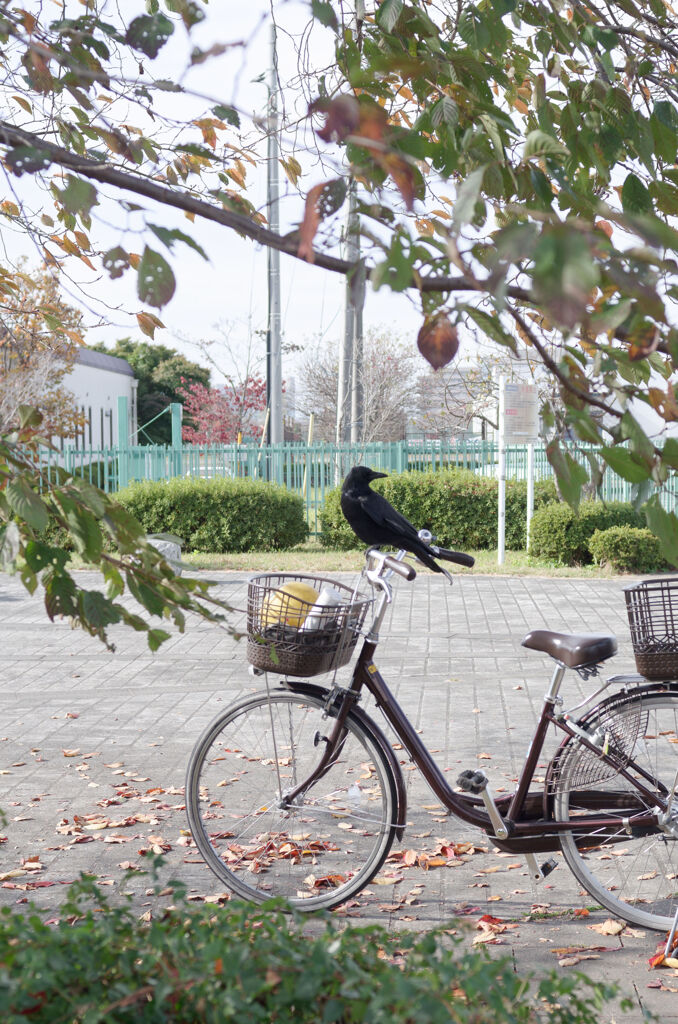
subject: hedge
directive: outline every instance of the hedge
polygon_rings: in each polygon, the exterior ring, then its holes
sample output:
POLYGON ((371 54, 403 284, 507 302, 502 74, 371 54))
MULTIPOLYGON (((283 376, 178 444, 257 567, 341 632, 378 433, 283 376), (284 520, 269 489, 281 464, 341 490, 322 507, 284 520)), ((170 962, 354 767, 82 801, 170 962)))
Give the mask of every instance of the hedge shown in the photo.
MULTIPOLYGON (((441 545, 455 549, 472 550, 496 548, 498 516, 498 484, 496 480, 479 476, 466 469, 435 472, 410 471, 375 481, 371 486, 382 494, 419 529, 429 528, 441 545)), ((340 507, 340 487, 326 493, 325 505, 320 514, 321 532, 320 540, 323 547, 347 550, 363 546, 344 519, 340 507)), ((506 547, 512 551, 525 548, 527 488, 526 482, 511 480, 506 485, 506 547)), ((556 499, 555 484, 550 480, 535 482, 535 509, 556 499)))
POLYGON ((659 540, 649 529, 630 526, 617 526, 602 530, 596 530, 589 541, 589 548, 594 561, 600 565, 608 565, 616 571, 621 572, 650 573, 663 572, 672 568, 661 553, 659 540))
POLYGON ((289 548, 303 542, 308 534, 302 498, 274 484, 246 479, 224 479, 176 478, 165 482, 146 481, 133 484, 115 494, 116 499, 137 518, 147 533, 170 533, 182 538, 184 550, 216 553, 279 550, 289 548))
POLYGON ((529 555, 570 566, 591 564, 592 559, 589 542, 596 530, 602 531, 614 526, 629 526, 640 528, 645 526, 644 518, 630 503, 616 502, 586 501, 581 503, 577 512, 565 503, 548 504, 537 511, 531 521, 529 555))
POLYGON ((460 940, 446 936, 449 926, 426 933, 390 932, 380 926, 349 927, 326 916, 304 921, 273 906, 260 908, 236 903, 215 907, 189 905, 178 891, 171 909, 141 921, 127 904, 113 906, 92 877, 70 888, 56 923, 47 924, 35 907, 0 911, 0 1013, 3 1024, 74 1022, 96 1024, 240 1024, 252 1022, 287 1024, 476 1024, 598 1024, 607 1001, 615 995, 614 987, 593 983, 580 973, 549 973, 540 983, 517 976, 510 958, 491 959, 485 951, 462 951, 460 940))

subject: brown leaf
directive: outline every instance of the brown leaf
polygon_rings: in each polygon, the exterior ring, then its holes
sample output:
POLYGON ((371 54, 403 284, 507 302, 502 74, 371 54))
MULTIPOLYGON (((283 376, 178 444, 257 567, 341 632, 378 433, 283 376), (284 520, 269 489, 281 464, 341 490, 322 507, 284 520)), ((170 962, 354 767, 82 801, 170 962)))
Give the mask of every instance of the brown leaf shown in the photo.
POLYGON ((558 960, 559 966, 574 966, 581 962, 581 961, 599 959, 600 957, 595 954, 585 954, 583 955, 578 955, 565 958, 558 960))
POLYGON ((626 926, 625 923, 620 922, 613 919, 608 919, 601 923, 588 926, 591 929, 602 935, 618 935, 623 931, 626 926))
POLYGON ((427 318, 419 332, 417 340, 418 348, 424 357, 435 370, 442 368, 453 360, 458 350, 458 335, 457 328, 451 324, 447 316, 443 313, 439 313, 431 318, 427 318))
POLYGON ((326 120, 324 126, 316 132, 319 138, 326 142, 341 141, 347 136, 356 132, 360 123, 361 114, 359 101, 352 95, 344 94, 337 97, 329 102, 319 101, 312 105, 311 112, 315 110, 321 110, 326 113, 326 120))
POLYGON ((415 195, 415 177, 413 168, 403 157, 391 152, 383 155, 370 150, 375 159, 392 178, 402 197, 408 210, 413 210, 415 195))
POLYGON ((297 252, 298 257, 313 264, 315 256, 312 243, 321 221, 337 211, 343 203, 346 193, 346 185, 342 179, 333 179, 312 187, 307 194, 303 219, 299 231, 299 244, 297 252))

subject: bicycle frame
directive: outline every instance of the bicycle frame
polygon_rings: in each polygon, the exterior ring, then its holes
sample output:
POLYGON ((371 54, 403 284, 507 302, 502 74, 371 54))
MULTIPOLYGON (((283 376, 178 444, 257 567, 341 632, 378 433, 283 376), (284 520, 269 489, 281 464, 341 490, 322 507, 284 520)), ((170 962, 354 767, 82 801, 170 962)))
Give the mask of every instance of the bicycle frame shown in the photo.
MULTIPOLYGON (((379 570, 367 570, 367 578, 381 592, 374 619, 360 651, 348 689, 336 687, 328 693, 327 708, 333 711, 334 724, 315 772, 284 796, 290 804, 328 770, 340 752, 344 722, 365 688, 372 694, 377 705, 435 795, 448 810, 462 820, 487 832, 499 848, 508 852, 526 854, 560 849, 560 833, 573 831, 571 822, 553 820, 548 780, 543 790, 532 792, 530 788, 550 724, 565 734, 561 748, 568 738, 575 738, 632 785, 638 793, 638 806, 629 808, 629 792, 619 792, 619 817, 588 815, 577 817, 577 836, 585 846, 586 837, 598 833, 619 833, 619 841, 639 830, 658 831, 658 814, 665 811, 670 795, 662 785, 663 804, 655 812, 648 810, 642 799, 657 807, 657 795, 630 774, 630 768, 650 782, 651 778, 633 761, 623 764, 587 737, 585 731, 556 710, 565 667, 557 661, 541 712, 514 794, 497 797, 496 804, 507 830, 507 838, 498 838, 490 817, 479 798, 456 792, 449 784, 392 693, 373 660, 385 611, 392 598, 391 588, 385 577, 384 564, 403 561, 405 551, 390 559, 381 552, 373 549, 366 554, 381 564, 379 570)), ((585 790, 578 793, 578 802, 595 809, 604 805, 610 809, 611 791, 585 790)), ((405 821, 405 792, 399 767, 396 760, 399 807, 396 825, 403 829, 405 821)), ((663 683, 638 688, 639 692, 662 692, 663 683)), ((302 691, 307 686, 290 680, 288 686, 302 691)), ((386 570, 389 574, 397 569, 393 567, 386 570)))

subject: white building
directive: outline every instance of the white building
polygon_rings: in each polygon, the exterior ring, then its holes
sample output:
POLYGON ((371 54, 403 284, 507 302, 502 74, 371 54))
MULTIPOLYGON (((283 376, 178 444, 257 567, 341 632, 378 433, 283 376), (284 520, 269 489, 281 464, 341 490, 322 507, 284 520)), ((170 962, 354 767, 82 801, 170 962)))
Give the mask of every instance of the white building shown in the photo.
POLYGON ((77 350, 76 361, 72 369, 63 379, 63 385, 73 394, 75 406, 85 415, 85 426, 75 438, 59 442, 62 449, 67 443, 80 448, 110 448, 118 443, 118 397, 127 397, 128 421, 128 436, 133 444, 137 428, 137 403, 136 399, 137 383, 132 368, 126 360, 82 347, 77 350))

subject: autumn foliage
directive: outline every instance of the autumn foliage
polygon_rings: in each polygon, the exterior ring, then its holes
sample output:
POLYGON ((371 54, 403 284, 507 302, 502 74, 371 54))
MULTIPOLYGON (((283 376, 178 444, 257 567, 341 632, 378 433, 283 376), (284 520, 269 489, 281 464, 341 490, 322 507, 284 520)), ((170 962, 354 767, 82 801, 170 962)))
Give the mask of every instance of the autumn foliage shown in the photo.
POLYGON ((260 414, 266 407, 266 383, 262 378, 250 377, 240 386, 228 384, 220 388, 208 387, 196 381, 191 382, 182 378, 182 388, 177 390, 184 404, 184 414, 183 441, 193 444, 225 444, 255 438, 259 439, 261 435, 260 414))

